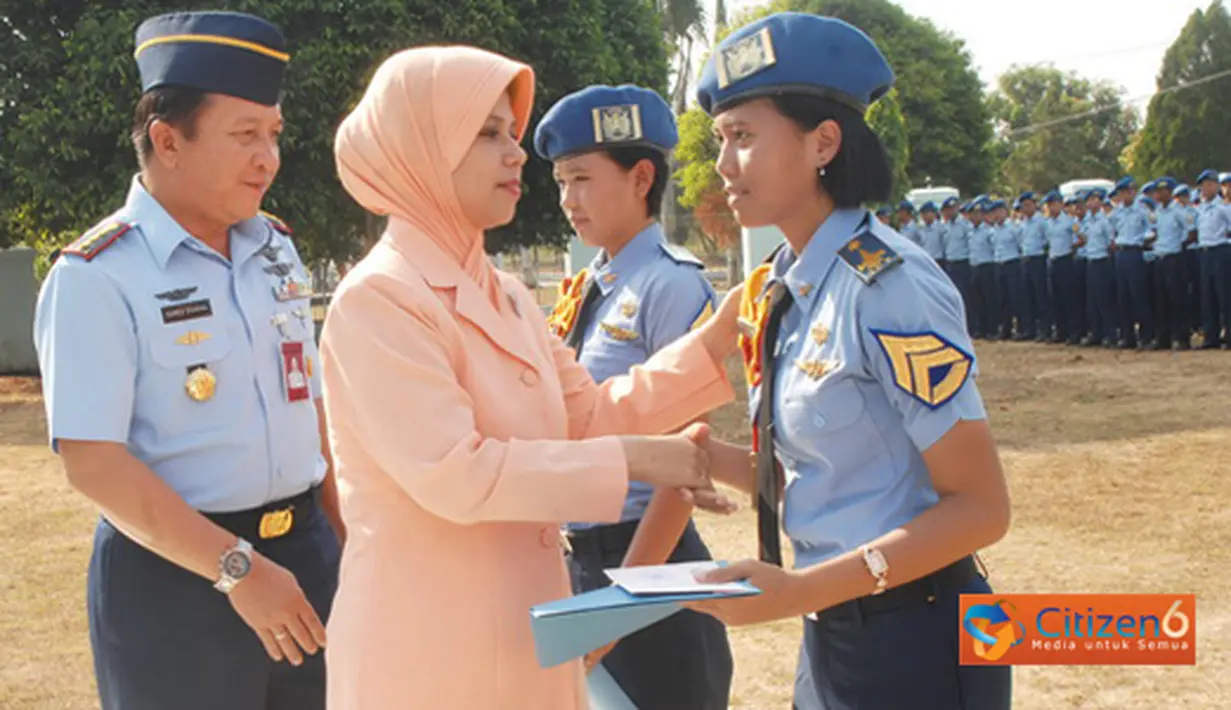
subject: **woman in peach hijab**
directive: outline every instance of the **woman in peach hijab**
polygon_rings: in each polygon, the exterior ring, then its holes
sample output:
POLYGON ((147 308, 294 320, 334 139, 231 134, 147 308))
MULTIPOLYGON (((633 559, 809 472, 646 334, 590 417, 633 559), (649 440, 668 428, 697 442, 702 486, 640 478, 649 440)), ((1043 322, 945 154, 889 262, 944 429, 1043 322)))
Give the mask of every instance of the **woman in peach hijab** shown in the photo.
POLYGON ((513 219, 526 155, 520 146, 532 105, 533 75, 529 67, 481 50, 461 47, 426 47, 400 52, 381 65, 361 102, 338 129, 335 158, 344 187, 367 210, 391 217, 385 234, 369 255, 349 273, 333 299, 322 341, 326 410, 348 535, 339 589, 329 625, 328 696, 332 710, 573 710, 585 706, 581 662, 542 670, 535 660, 528 610, 533 605, 570 594, 559 541, 559 522, 574 520, 616 521, 630 480, 684 489, 721 507, 722 501, 710 492, 705 456, 695 443, 704 430, 671 436, 616 436, 670 432, 733 397, 720 363, 735 341, 734 301, 710 322, 629 375, 598 386, 549 329, 532 296, 517 280, 494 270, 482 249, 483 232, 513 219))

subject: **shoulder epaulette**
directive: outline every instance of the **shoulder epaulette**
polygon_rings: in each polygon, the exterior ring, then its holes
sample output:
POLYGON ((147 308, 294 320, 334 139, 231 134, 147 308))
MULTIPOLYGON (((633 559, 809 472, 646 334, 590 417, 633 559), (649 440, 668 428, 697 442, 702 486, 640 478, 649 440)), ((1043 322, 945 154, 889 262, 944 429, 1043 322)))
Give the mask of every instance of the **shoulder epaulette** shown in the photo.
POLYGON ((687 249, 680 245, 662 242, 661 247, 666 254, 677 263, 693 265, 703 269, 705 265, 703 261, 694 255, 687 249))
POLYGON ((273 214, 263 211, 259 212, 271 225, 275 230, 288 237, 292 235, 292 231, 288 225, 282 220, 273 214))
POLYGON ((132 224, 117 220, 108 220, 91 229, 69 245, 61 250, 60 254, 77 256, 89 261, 101 253, 116 241, 121 236, 132 228, 132 224))
POLYGON ((866 284, 871 284, 883 273, 902 263, 903 258, 869 230, 860 233, 843 245, 838 254, 855 272, 858 277, 866 284))

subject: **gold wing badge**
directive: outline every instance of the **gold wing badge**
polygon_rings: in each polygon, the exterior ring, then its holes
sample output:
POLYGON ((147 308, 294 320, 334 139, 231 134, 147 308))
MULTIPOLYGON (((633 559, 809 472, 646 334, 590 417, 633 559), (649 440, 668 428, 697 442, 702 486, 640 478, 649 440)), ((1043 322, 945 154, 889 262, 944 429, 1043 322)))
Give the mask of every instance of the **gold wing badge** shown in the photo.
POLYGON ((930 332, 911 334, 892 333, 872 330, 888 361, 897 387, 915 399, 932 409, 937 409, 955 397, 969 377, 974 358, 940 335, 930 332))

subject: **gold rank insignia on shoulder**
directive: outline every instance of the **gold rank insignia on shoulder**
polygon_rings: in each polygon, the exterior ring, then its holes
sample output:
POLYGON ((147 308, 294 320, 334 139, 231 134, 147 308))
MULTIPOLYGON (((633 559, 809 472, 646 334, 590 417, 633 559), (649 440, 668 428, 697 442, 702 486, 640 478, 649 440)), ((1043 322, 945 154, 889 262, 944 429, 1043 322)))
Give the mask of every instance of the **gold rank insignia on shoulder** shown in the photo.
POLYGON ((733 84, 768 68, 774 65, 776 61, 772 35, 768 26, 761 30, 732 44, 721 51, 716 66, 719 88, 724 89, 733 84))
POLYGON ((870 232, 864 232, 844 244, 839 253, 842 258, 865 284, 872 284, 878 276, 903 262, 902 257, 894 251, 880 239, 870 232))
POLYGON ((631 341, 636 339, 640 336, 635 331, 605 322, 600 322, 600 327, 612 338, 619 341, 631 341))
POLYGON ((806 374, 809 378, 814 380, 819 379, 834 369, 837 365, 832 361, 815 359, 809 360, 797 359, 796 364, 799 369, 806 374))
POLYGON ((210 400, 215 394, 217 381, 215 375, 204 366, 196 366, 190 368, 185 384, 186 391, 191 399, 198 402, 204 402, 210 400))
POLYGON ((969 377, 974 358, 946 339, 933 332, 910 334, 894 333, 872 329, 887 358, 897 387, 932 409, 937 409, 955 396, 969 377))
POLYGON ((261 539, 272 539, 284 536, 292 529, 294 522, 293 508, 287 508, 282 510, 272 511, 264 513, 259 522, 259 535, 261 539))
POLYGON ((190 346, 194 346, 203 342, 213 337, 208 333, 197 331, 188 331, 176 339, 176 343, 180 345, 190 346))
POLYGON ((594 140, 596 144, 613 143, 620 143, 640 140, 643 135, 639 106, 635 104, 617 105, 619 106, 597 107, 592 110, 592 114, 594 133, 594 140))

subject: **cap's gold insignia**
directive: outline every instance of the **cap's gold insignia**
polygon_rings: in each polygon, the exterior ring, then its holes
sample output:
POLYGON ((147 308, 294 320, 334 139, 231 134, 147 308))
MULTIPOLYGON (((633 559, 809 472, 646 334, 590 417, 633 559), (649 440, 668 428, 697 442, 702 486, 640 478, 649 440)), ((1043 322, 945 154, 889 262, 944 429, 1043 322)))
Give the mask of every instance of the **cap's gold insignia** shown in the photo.
POLYGON ((761 30, 740 40, 721 50, 716 62, 716 68, 719 88, 724 89, 733 84, 772 66, 776 63, 772 34, 768 26, 761 30))
POLYGON ((619 143, 640 140, 643 135, 639 106, 631 104, 617 106, 599 107, 592 109, 592 115, 594 130, 594 141, 599 144, 608 143, 619 143))

